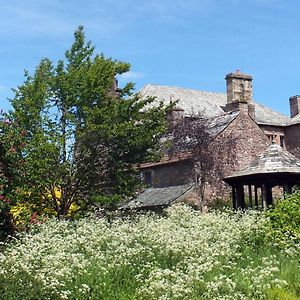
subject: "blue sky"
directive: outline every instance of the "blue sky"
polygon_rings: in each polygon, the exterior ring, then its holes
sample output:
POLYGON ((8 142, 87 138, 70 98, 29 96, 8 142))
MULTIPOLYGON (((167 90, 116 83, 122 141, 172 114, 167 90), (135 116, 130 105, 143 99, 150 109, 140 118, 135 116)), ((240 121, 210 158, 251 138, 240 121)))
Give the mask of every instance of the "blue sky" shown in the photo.
POLYGON ((0 90, 1 108, 8 109, 9 105, 7 98, 12 96, 11 89, 23 82, 24 69, 32 72, 42 57, 47 57, 54 61, 63 57, 65 50, 69 48, 73 40, 73 33, 79 25, 84 25, 87 38, 95 45, 98 53, 103 52, 105 56, 129 62, 132 67, 130 72, 121 78, 121 83, 127 80, 135 82, 137 90, 147 83, 175 86, 218 92, 225 92, 225 74, 238 69, 253 76, 253 91, 255 100, 286 114, 289 114, 288 97, 300 93, 300 21, 299 17, 300 1, 290 0, 152 0, 145 1, 129 0, 2 0, 0 14, 0 90))

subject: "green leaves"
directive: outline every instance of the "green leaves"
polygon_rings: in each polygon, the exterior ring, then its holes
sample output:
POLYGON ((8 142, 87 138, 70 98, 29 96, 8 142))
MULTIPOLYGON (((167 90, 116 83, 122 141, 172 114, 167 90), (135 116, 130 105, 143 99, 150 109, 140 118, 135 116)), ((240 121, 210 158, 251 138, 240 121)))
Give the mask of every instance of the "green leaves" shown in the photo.
POLYGON ((158 158, 159 141, 166 128, 165 116, 168 108, 161 106, 154 108, 148 108, 153 99, 141 100, 138 95, 132 96, 133 83, 129 83, 122 89, 116 87, 115 76, 129 71, 130 64, 106 58, 102 54, 94 55, 94 48, 90 42, 86 42, 83 28, 81 25, 74 35, 75 39, 70 49, 66 51, 64 58, 55 65, 48 59, 42 59, 32 76, 25 72, 25 82, 15 90, 15 96, 11 101, 13 108, 11 117, 18 126, 19 130, 23 132, 24 146, 19 154, 23 163, 17 166, 21 180, 14 190, 21 192, 20 197, 40 207, 55 209, 57 216, 67 215, 72 204, 80 205, 79 209, 86 209, 96 199, 118 199, 132 194, 139 183, 136 165, 149 159, 158 158))
POLYGON ((300 242, 300 193, 299 191, 287 196, 276 203, 276 207, 266 213, 270 220, 269 222, 270 232, 276 241, 277 240, 279 242, 279 246, 284 247, 291 246, 296 242, 300 242))

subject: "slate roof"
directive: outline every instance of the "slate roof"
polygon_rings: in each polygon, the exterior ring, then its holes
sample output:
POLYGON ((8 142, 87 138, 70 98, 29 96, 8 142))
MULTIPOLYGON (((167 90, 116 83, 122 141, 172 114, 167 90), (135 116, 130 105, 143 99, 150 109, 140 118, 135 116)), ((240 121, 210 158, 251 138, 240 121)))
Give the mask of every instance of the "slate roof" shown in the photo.
POLYGON ((161 188, 148 188, 142 193, 128 203, 122 206, 121 209, 147 208, 152 207, 165 206, 169 206, 181 196, 182 196, 193 188, 193 184, 186 184, 188 185, 173 186, 161 188))
POLYGON ((278 145, 273 143, 246 168, 223 179, 228 182, 234 179, 259 175, 274 174, 272 175, 281 174, 289 174, 291 175, 296 174, 300 174, 300 160, 283 148, 278 145))
POLYGON ((207 119, 205 123, 206 130, 209 135, 213 138, 217 136, 220 133, 238 116, 239 112, 229 112, 218 116, 207 119))
MULTIPOLYGON (((142 97, 152 96, 157 97, 157 101, 161 101, 168 103, 172 100, 179 100, 177 106, 185 110, 186 115, 192 115, 201 111, 204 117, 209 118, 218 116, 225 113, 223 109, 227 102, 227 97, 225 93, 218 93, 175 87, 156 85, 148 84, 139 91, 142 97)), ((290 118, 254 101, 256 122, 260 124, 283 126, 288 125, 291 119, 290 118)))
POLYGON ((297 114, 296 116, 291 119, 290 124, 291 125, 299 124, 300 122, 300 114, 297 114))

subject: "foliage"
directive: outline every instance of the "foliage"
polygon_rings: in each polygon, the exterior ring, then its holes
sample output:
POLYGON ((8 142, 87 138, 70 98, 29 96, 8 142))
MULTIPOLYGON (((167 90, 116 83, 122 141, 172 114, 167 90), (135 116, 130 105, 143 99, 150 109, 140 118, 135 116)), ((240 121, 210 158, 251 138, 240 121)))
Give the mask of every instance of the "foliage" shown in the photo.
POLYGON ((10 206, 14 204, 15 200, 13 191, 17 188, 20 181, 20 167, 23 163, 22 155, 22 151, 24 147, 24 131, 19 128, 18 124, 12 121, 7 113, 0 111, 0 135, 1 139, 0 150, 0 240, 4 239, 9 234, 13 233, 13 225, 11 221, 10 206))
POLYGON ((96 219, 91 217, 74 222, 68 221, 49 220, 43 224, 35 225, 30 232, 19 236, 17 240, 6 245, 0 260, 1 267, 0 276, 0 299, 6 299, 168 299, 235 299, 278 299, 279 295, 288 295, 291 300, 300 296, 299 252, 288 253, 279 251, 264 241, 266 218, 261 213, 249 211, 245 213, 221 212, 202 213, 180 205, 168 209, 165 217, 152 214, 140 215, 135 218, 96 219))
POLYGON ((1 200, 0 205, 0 241, 5 240, 7 236, 13 232, 13 226, 11 222, 10 210, 9 205, 5 203, 1 200))
POLYGON ((284 199, 279 200, 276 204, 275 208, 272 209, 267 212, 269 219, 270 234, 272 238, 274 238, 278 245, 282 247, 288 247, 296 243, 296 244, 300 242, 300 193, 299 191, 290 195, 286 195, 284 199))
POLYGON ((55 211, 57 216, 67 216, 72 205, 82 210, 89 206, 91 202, 99 196, 115 199, 131 195, 140 182, 135 165, 158 157, 159 140, 166 127, 165 115, 168 109, 162 105, 150 108, 151 98, 141 100, 138 95, 132 95, 133 84, 129 83, 121 89, 117 89, 114 77, 129 70, 130 64, 106 58, 102 55, 94 55, 94 48, 90 42, 86 43, 83 28, 79 28, 74 34, 75 39, 70 49, 66 51, 64 60, 59 60, 56 65, 48 59, 42 59, 32 76, 26 71, 24 83, 15 90, 15 95, 11 102, 13 109, 10 115, 11 124, 16 124, 25 142, 22 150, 10 148, 19 152, 22 163, 12 169, 19 171, 19 181, 14 183, 14 199, 33 204, 42 212, 48 210, 55 211), (56 194, 57 188, 60 192, 60 198, 56 194))
POLYGON ((232 200, 227 198, 227 199, 220 198, 216 198, 209 202, 208 204, 208 208, 211 210, 225 210, 230 208, 231 206, 232 208, 232 200))
POLYGON ((299 300, 300 298, 296 296, 288 291, 285 290, 281 288, 274 288, 269 290, 267 294, 267 299, 270 300, 283 300, 281 299, 288 300, 299 300))

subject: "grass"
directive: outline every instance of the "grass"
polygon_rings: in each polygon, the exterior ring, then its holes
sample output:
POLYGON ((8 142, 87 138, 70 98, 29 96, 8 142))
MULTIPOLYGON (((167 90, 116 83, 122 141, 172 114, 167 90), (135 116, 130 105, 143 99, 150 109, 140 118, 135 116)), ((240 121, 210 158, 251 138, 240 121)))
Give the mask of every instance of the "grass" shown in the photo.
POLYGON ((50 220, 33 228, 30 232, 21 235, 13 242, 8 243, 0 257, 0 299, 145 299, 149 300, 184 299, 293 299, 300 299, 299 251, 300 246, 296 244, 282 250, 275 248, 268 233, 267 219, 263 214, 250 211, 245 213, 219 212, 201 213, 180 205, 167 209, 167 216, 143 215, 128 219, 117 218, 109 222, 104 219, 85 218, 74 222, 50 220))

